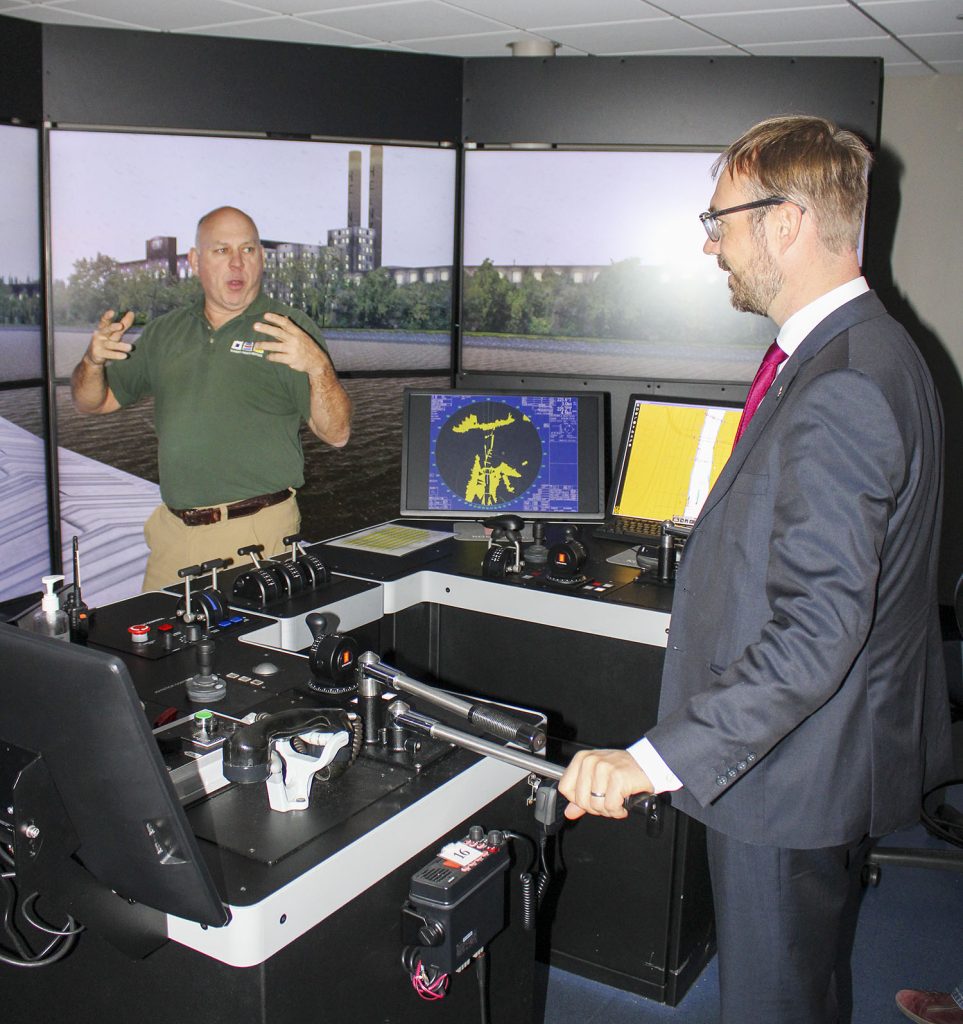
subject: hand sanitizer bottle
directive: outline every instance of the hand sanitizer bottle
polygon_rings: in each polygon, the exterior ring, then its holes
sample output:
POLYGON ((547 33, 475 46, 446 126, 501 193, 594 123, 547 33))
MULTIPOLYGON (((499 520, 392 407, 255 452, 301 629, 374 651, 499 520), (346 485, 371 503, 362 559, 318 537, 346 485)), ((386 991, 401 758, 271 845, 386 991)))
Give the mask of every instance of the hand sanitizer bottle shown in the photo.
POLYGON ((69 641, 69 619, 65 612, 61 609, 59 599, 54 590, 55 584, 64 580, 64 576, 52 575, 41 578, 46 591, 42 598, 41 606, 26 623, 31 631, 58 640, 69 641))

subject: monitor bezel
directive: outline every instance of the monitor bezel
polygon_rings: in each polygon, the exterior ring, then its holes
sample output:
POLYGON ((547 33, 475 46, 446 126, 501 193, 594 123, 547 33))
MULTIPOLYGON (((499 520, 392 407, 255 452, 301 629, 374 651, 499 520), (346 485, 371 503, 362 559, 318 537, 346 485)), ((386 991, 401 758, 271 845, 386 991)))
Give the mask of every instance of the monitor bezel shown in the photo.
MULTIPOLYGON (((0 622, 0 709, 0 742, 41 763, 56 789, 67 824, 76 836, 77 850, 69 859, 80 863, 90 876, 122 897, 163 913, 214 926, 224 926, 230 919, 175 790, 126 666, 118 656, 81 645, 49 639, 0 622)), ((18 816, 18 786, 26 782, 23 774, 3 778, 11 790, 0 795, 18 816)), ((69 896, 71 873, 63 870, 63 895, 69 896)), ((62 812, 50 808, 43 813, 54 817, 62 812)))
POLYGON ((745 401, 712 397, 698 397, 674 395, 657 395, 648 392, 630 394, 626 403, 622 429, 614 462, 606 509, 607 519, 616 516, 615 509, 618 502, 628 454, 627 443, 634 416, 636 403, 642 402, 650 404, 700 406, 708 408, 715 407, 730 410, 740 410, 744 408, 745 401))
MULTIPOLYGON (((514 514, 526 521, 559 522, 600 522, 604 519, 606 504, 606 451, 607 393, 596 390, 574 390, 568 387, 520 389, 496 388, 447 388, 412 387, 404 389, 403 398, 400 515, 406 519, 434 519, 456 521, 479 521, 502 514, 514 514), (595 406, 591 429, 595 430, 595 451, 593 459, 596 476, 594 484, 590 481, 585 489, 579 484, 580 498, 590 492, 593 496, 594 508, 571 512, 537 511, 500 506, 485 514, 466 509, 428 509, 414 506, 410 475, 413 469, 410 448, 412 436, 413 399, 448 393, 470 395, 485 398, 542 396, 587 399, 595 406)), ((582 427, 580 423, 580 446, 582 442, 582 427)))

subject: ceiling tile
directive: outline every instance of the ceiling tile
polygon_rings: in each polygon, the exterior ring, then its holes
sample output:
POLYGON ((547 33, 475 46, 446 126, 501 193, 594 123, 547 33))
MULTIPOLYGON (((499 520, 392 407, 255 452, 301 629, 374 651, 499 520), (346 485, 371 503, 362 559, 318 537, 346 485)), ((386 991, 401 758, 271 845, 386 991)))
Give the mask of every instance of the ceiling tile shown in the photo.
POLYGON ((468 57, 506 57, 511 55, 508 48, 511 43, 528 36, 516 30, 505 32, 499 32, 427 39, 411 39, 405 41, 404 46, 418 52, 427 52, 449 56, 468 57))
POLYGON ((166 0, 162 3, 133 2, 129 0, 76 0, 68 5, 64 4, 61 9, 74 13, 82 11, 93 16, 134 23, 148 29, 174 31, 209 25, 255 19, 259 16, 256 11, 221 0, 166 0))
POLYGON ((928 62, 939 61, 963 61, 963 31, 952 33, 917 35, 907 35, 903 37, 904 41, 915 53, 928 62))
POLYGON ((799 41, 831 40, 869 37, 885 34, 856 9, 847 6, 732 14, 704 15, 691 18, 693 23, 735 44, 747 46, 762 43, 777 43, 799 41))
POLYGON ((143 26, 139 23, 131 20, 137 13, 132 11, 131 17, 126 20, 109 19, 95 16, 70 8, 34 5, 28 7, 14 8, 2 13, 42 23, 92 27, 139 28, 143 26))
POLYGON ((963 24, 958 18, 963 15, 963 0, 872 0, 858 3, 859 8, 894 34, 923 34, 961 31, 963 24))
POLYGON ((380 41, 326 27, 295 17, 276 17, 266 19, 238 22, 233 24, 185 30, 185 34, 211 35, 221 37, 256 39, 274 41, 350 47, 365 44, 383 45, 380 41))
POLYGON ((917 76, 927 76, 932 77, 933 72, 929 66, 918 61, 907 63, 886 63, 884 73, 887 78, 917 76))
POLYGON ((507 56, 509 43, 526 38, 544 38, 559 43, 559 55, 670 54, 882 55, 888 75, 923 72, 962 74, 963 0, 36 0, 0 0, 0 14, 42 22, 68 25, 181 31, 197 34, 445 54, 456 56, 507 56), (905 48, 893 39, 906 36, 905 48))
POLYGON ((625 50, 612 52, 611 56, 688 56, 711 57, 722 56, 745 57, 750 56, 744 51, 725 43, 717 43, 713 45, 693 47, 671 47, 664 49, 625 50))
POLYGON ((819 4, 808 3, 804 0, 724 0, 724 3, 719 0, 653 0, 666 12, 679 17, 688 17, 711 15, 723 13, 727 14, 781 11, 791 9, 821 9, 833 7, 845 8, 851 5, 848 0, 823 0, 819 4))
POLYGON ((539 25, 572 25, 664 17, 663 13, 642 0, 523 0, 443 0, 448 4, 524 29, 539 25))
POLYGON ((806 42, 755 44, 747 45, 746 49, 754 55, 761 56, 814 56, 851 57, 880 57, 886 60, 915 61, 915 57, 895 40, 887 36, 878 36, 873 38, 806 42))
POLYGON ((409 2, 391 3, 304 15, 305 19, 315 21, 339 29, 389 41, 403 41, 416 38, 449 37, 479 32, 501 31, 503 25, 433 0, 409 0, 409 2))
POLYGON ((329 10, 368 6, 384 2, 384 0, 233 0, 240 5, 250 7, 263 12, 285 15, 299 15, 309 13, 317 13, 329 10))
POLYGON ((674 49, 688 49, 717 46, 720 41, 693 26, 672 18, 664 18, 660 20, 652 20, 571 27, 539 27, 539 33, 566 44, 583 49, 594 55, 653 52, 674 49))

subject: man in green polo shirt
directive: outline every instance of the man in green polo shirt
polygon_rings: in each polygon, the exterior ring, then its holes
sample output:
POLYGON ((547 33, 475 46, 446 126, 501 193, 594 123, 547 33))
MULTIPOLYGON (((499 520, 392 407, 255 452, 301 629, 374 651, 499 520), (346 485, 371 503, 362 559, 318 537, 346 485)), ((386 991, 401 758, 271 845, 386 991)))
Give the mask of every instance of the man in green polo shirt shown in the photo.
POLYGON ((150 591, 177 581, 177 569, 214 558, 236 558, 238 546, 261 543, 267 556, 283 549, 282 537, 298 532, 300 517, 293 491, 304 483, 299 429, 302 419, 316 436, 335 447, 344 447, 350 436, 351 403, 337 377, 318 328, 301 313, 262 294, 263 253, 254 221, 239 209, 223 206, 201 217, 188 262, 202 286, 205 300, 192 307, 175 310, 149 323, 135 344, 124 339, 135 318, 131 311, 116 321, 112 310, 102 315, 85 353, 72 375, 72 397, 80 413, 106 414, 152 394, 154 399, 161 498, 163 502, 148 519, 144 532, 150 551, 143 588, 150 591))

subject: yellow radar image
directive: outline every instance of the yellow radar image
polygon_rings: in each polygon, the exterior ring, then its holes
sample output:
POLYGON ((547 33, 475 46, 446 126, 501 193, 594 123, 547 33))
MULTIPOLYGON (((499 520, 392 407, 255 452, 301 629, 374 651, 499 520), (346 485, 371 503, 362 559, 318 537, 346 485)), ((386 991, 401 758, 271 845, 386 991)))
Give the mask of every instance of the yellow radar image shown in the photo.
POLYGON ((518 498, 536 481, 542 462, 541 444, 537 431, 528 416, 507 403, 487 401, 465 406, 453 413, 441 427, 436 446, 436 456, 438 469, 447 487, 469 506, 491 509, 518 498))

